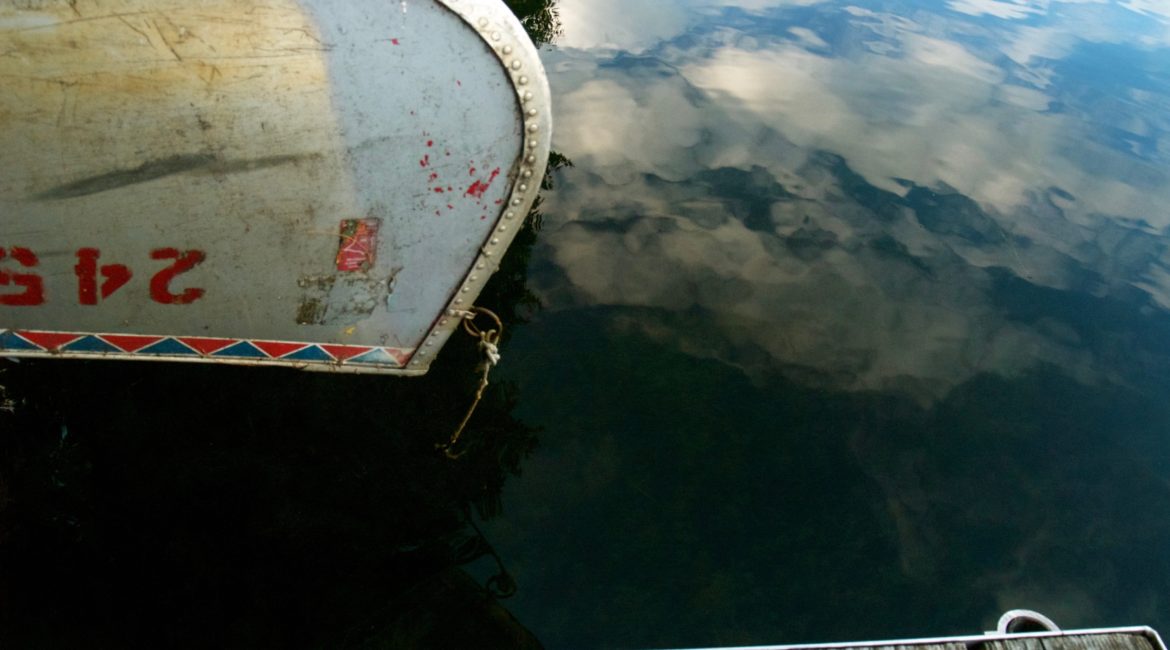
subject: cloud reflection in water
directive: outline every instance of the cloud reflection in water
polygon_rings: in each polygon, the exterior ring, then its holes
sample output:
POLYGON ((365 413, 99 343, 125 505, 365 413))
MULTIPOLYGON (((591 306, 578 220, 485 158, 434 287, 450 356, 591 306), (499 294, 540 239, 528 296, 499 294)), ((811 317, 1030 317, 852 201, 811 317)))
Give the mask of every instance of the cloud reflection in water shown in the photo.
MULTIPOLYGON (((1138 312, 1170 307, 1163 229, 1170 225, 1166 132, 1166 81, 1156 75, 1134 77, 1127 120, 1104 130, 1093 89, 1105 71, 1086 69, 1077 52, 1122 38, 1106 26, 1128 27, 1136 14, 1121 6, 1057 2, 1059 11, 1028 4, 966 0, 936 14, 908 5, 890 13, 838 3, 762 3, 730 10, 719 3, 666 3, 634 7, 670 13, 651 42, 627 43, 601 36, 606 26, 626 24, 595 3, 564 2, 567 46, 546 56, 554 73, 560 127, 555 144, 577 162, 549 199, 548 254, 572 289, 555 291, 559 278, 545 278, 552 306, 607 305, 639 309, 638 326, 699 356, 713 356, 756 373, 778 370, 838 389, 897 389, 928 403, 982 371, 1012 375, 1041 364, 1054 364, 1082 382, 1119 380, 1127 371, 1108 362, 1068 324, 1052 317, 1024 323, 1001 310, 995 290, 1004 273, 1032 285, 1126 301, 1138 312), (698 310, 700 326, 679 331, 665 314, 698 310)), ((1139 38, 1154 39, 1166 23, 1149 20, 1139 38)), ((1145 64, 1139 46, 1124 55, 1145 64)))
POLYGON ((845 640, 966 632, 1010 607, 1037 607, 1067 626, 1163 622, 1170 565, 1160 557, 1170 535, 1165 396, 1170 390, 1170 268, 1167 263, 1170 150, 1170 23, 1159 3, 971 1, 773 2, 564 0, 565 41, 545 54, 557 104, 556 148, 574 161, 550 193, 530 279, 548 309, 513 340, 529 417, 547 429, 495 539, 520 553, 518 610, 545 621, 549 645, 651 647, 845 640), (569 584, 572 602, 554 603, 533 594, 560 593, 569 584))

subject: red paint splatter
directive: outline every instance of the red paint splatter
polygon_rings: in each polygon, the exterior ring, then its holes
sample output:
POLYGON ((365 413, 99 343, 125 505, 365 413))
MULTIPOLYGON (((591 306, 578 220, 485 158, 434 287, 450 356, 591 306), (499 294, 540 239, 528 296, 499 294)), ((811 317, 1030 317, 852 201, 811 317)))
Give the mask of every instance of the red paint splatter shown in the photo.
POLYGON ((437 179, 439 175, 438 176, 437 172, 433 172, 429 175, 428 180, 433 181, 437 179))
POLYGON ((486 215, 481 215, 481 220, 486 220, 486 215))
POLYGON ((426 146, 428 147, 432 147, 433 145, 433 140, 429 140, 426 142, 426 146))
POLYGON ((503 203, 503 199, 498 199, 494 201, 495 206, 496 205, 500 205, 503 203))
POLYGON ((474 176, 476 171, 476 168, 474 167, 470 167, 469 171, 469 175, 474 176))
POLYGON ((447 204, 447 208, 450 210, 453 210, 453 205, 451 204, 447 204))
POLYGON ((432 188, 435 193, 443 193, 444 191, 441 187, 432 188))
POLYGON ((427 167, 430 163, 429 158, 429 153, 428 155, 424 155, 424 157, 419 161, 420 167, 424 167, 423 168, 427 167))
POLYGON ((477 180, 469 187, 465 194, 477 198, 482 198, 483 194, 488 190, 491 184, 500 173, 500 169, 497 168, 492 171, 490 176, 487 181, 477 180))
POLYGON ((399 40, 396 38, 392 38, 390 42, 394 45, 399 45, 399 40))
POLYGON ((462 85, 460 80, 457 80, 457 85, 461 87, 461 85, 462 85))
POLYGON ((447 191, 453 191, 453 188, 451 186, 447 186, 447 191))

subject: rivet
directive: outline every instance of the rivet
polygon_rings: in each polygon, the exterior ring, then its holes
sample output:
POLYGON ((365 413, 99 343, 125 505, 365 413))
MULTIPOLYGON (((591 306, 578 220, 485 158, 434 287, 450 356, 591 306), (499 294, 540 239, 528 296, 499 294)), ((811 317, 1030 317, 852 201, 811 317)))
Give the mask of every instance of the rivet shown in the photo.
POLYGON ((534 139, 528 141, 528 148, 532 149, 536 149, 538 142, 534 139))
POLYGON ((538 113, 538 111, 534 108, 527 110, 527 112, 528 116, 533 117, 535 117, 538 113))
POLYGON ((419 357, 423 357, 427 354, 425 350, 420 350, 416 353, 419 357))
POLYGON ((513 60, 510 64, 512 69, 515 70, 519 70, 522 66, 522 65, 521 61, 517 60, 513 60))
POLYGON ((494 238, 491 240, 491 244, 496 245, 500 242, 499 241, 498 238, 494 238))
POLYGON ((456 298, 454 302, 456 305, 461 305, 463 302, 464 301, 460 298, 456 298))
POLYGON ((455 310, 451 309, 450 309, 448 310, 447 311, 447 315, 452 317, 456 315, 455 310))
POLYGON ((498 32, 493 32, 491 35, 491 39, 494 41, 498 41, 501 40, 501 34, 498 32))
POLYGON ((505 214, 505 218, 508 219, 513 219, 515 215, 515 213, 511 211, 510 211, 505 214))
POLYGON ((525 85, 529 82, 527 77, 522 75, 518 78, 517 83, 520 85, 525 85))
POLYGON ((505 45, 502 50, 503 54, 508 55, 509 55, 513 52, 513 48, 511 46, 505 45))
POLYGON ((484 257, 489 258, 492 256, 492 252, 490 251, 485 250, 481 252, 483 253, 484 257))
POLYGON ((532 171, 530 170, 525 170, 521 175, 525 178, 530 178, 532 175, 532 171))
POLYGON ((481 262, 477 264, 476 268, 480 270, 484 269, 485 268, 485 264, 481 262))
POLYGON ((530 92, 524 92, 523 97, 524 101, 528 101, 532 99, 533 99, 533 94, 530 92))
POLYGON ((507 226, 505 225, 501 225, 498 229, 499 232, 506 232, 507 230, 507 226))
POLYGON ((478 21, 478 25, 482 28, 488 26, 489 22, 487 18, 481 17, 478 21))
POLYGON ((525 184, 521 184, 519 187, 519 191, 524 192, 528 191, 528 186, 525 184))
POLYGON ((518 206, 522 203, 521 199, 517 198, 512 201, 512 205, 514 206, 518 206))
POLYGON ((526 162, 530 164, 535 164, 536 160, 536 156, 534 155, 530 155, 526 157, 526 162))
POLYGON ((429 340, 424 344, 427 346, 432 346, 434 345, 434 341, 429 340))
POLYGON ((478 277, 474 275, 473 275, 469 277, 469 281, 472 282, 474 282, 478 280, 478 277))
POLYGON ((466 293, 470 291, 470 287, 466 286, 464 286, 461 291, 464 293, 466 293))
POLYGON ((442 326, 447 325, 449 321, 446 319, 441 319, 439 324, 442 326))

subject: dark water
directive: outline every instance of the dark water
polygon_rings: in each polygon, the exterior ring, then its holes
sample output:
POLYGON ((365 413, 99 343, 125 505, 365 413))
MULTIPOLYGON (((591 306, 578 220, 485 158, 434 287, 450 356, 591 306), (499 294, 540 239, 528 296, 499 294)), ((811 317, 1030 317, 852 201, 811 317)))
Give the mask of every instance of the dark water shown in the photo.
POLYGON ((559 111, 555 144, 575 165, 558 172, 532 259, 530 285, 546 306, 510 343, 502 371, 522 389, 516 415, 541 429, 541 447, 504 491, 504 515, 488 527, 521 587, 509 607, 551 647, 655 646, 823 641, 979 632, 1009 607, 1037 608, 1067 627, 1146 623, 1170 630, 1170 238, 1170 6, 1149 2, 794 2, 562 0, 563 36, 544 53, 559 111))
POLYGON ((656 647, 833 641, 979 632, 1010 607, 1037 608, 1065 627, 1149 624, 1170 632, 1170 48, 1170 6, 1151 0, 1121 2, 653 0, 563 0, 513 4, 541 39, 558 109, 554 148, 563 155, 535 220, 480 304, 501 309, 509 327, 502 364, 456 463, 433 452, 460 417, 474 386, 474 349, 456 341, 427 379, 401 382, 268 371, 123 364, 25 363, 5 366, 3 379, 14 408, 0 430, 0 640, 13 647, 534 647, 656 647))

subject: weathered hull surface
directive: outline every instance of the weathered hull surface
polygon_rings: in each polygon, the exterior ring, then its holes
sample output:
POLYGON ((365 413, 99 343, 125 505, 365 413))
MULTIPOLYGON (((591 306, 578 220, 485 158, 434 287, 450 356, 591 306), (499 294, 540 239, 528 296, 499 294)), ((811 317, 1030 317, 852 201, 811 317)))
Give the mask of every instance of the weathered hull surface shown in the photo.
POLYGON ((458 312, 472 304, 535 198, 551 132, 547 84, 534 48, 513 16, 498 0, 121 0, 0 1, 0 355, 158 359, 291 365, 313 369, 419 374, 459 323, 458 312))

